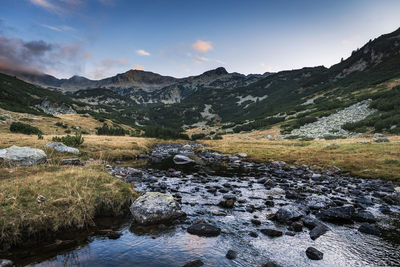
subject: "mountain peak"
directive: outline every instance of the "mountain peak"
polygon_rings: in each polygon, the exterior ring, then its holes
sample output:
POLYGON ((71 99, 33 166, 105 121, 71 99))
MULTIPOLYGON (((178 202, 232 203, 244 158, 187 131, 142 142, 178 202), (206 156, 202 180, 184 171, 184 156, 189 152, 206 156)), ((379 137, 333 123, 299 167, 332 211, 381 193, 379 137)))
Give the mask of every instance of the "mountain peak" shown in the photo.
POLYGON ((201 76, 206 75, 204 76, 220 75, 224 75, 228 74, 227 70, 223 67, 218 67, 218 68, 204 72, 201 76))

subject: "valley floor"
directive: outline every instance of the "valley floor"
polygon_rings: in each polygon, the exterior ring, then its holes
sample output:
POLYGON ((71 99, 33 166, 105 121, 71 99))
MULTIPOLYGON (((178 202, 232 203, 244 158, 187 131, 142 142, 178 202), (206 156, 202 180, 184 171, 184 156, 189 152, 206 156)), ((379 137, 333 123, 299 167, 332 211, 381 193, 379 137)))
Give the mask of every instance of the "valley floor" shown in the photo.
MULTIPOLYGON (((105 168, 106 162, 123 161, 128 163, 139 155, 145 153, 156 143, 165 142, 153 139, 132 137, 84 135, 85 141, 80 148, 80 160, 85 162, 86 166, 59 166, 61 159, 75 157, 54 152, 48 149, 44 149, 44 145, 51 142, 52 135, 45 135, 43 140, 38 140, 37 136, 19 134, 3 133, 0 138, 0 149, 14 145, 41 148, 48 154, 49 163, 40 166, 11 168, 4 162, 0 167, 0 231, 3 249, 9 244, 15 244, 44 232, 73 227, 82 227, 93 222, 94 217, 105 210, 112 215, 118 215, 137 196, 131 186, 108 174, 105 168)), ((351 139, 319 141, 271 140, 254 136, 236 135, 225 135, 223 140, 201 141, 208 147, 228 154, 247 153, 250 160, 259 161, 278 160, 294 163, 322 167, 337 167, 344 171, 361 177, 400 180, 400 137, 389 137, 390 143, 375 143, 370 139, 351 139), (334 141, 338 145, 331 145, 334 141)))

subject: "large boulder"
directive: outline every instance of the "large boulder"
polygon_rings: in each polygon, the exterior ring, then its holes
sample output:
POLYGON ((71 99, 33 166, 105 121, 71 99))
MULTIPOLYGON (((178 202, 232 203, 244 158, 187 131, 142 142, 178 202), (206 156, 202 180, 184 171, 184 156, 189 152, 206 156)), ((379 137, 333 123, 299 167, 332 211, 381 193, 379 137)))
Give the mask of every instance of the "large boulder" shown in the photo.
POLYGON ((0 149, 0 157, 11 165, 14 166, 26 166, 35 165, 46 162, 46 155, 44 151, 40 149, 26 147, 13 146, 5 149, 0 149))
POLYGON ((53 142, 46 145, 47 148, 52 148, 59 152, 64 153, 79 154, 80 154, 79 150, 76 148, 71 147, 67 146, 60 142, 53 142))
POLYGON ((173 160, 175 164, 179 165, 183 165, 187 164, 194 163, 194 160, 190 158, 187 156, 180 154, 178 154, 174 156, 173 160))
POLYGON ((170 222, 176 219, 185 215, 180 206, 174 199, 172 195, 168 194, 161 193, 155 192, 148 192, 134 201, 131 206, 130 210, 133 216, 135 223, 145 225, 152 225, 166 222, 170 222))

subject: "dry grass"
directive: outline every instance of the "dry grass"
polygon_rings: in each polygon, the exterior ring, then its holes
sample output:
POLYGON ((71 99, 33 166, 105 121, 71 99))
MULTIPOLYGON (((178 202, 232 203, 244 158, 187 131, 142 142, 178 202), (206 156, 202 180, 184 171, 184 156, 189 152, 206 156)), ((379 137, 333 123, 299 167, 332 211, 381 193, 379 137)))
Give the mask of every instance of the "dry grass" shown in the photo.
POLYGON ((301 141, 289 140, 271 141, 264 138, 250 139, 246 140, 243 135, 226 135, 223 140, 213 141, 203 141, 204 144, 214 149, 231 154, 242 152, 248 153, 250 159, 257 161, 280 160, 290 163, 305 164, 311 166, 316 165, 320 167, 329 167, 336 166, 340 168, 344 171, 349 172, 355 175, 368 178, 378 178, 395 180, 400 181, 400 137, 390 137, 391 143, 374 143, 371 138, 348 139, 312 141, 301 141), (340 145, 337 147, 326 147, 334 141, 340 145), (359 143, 362 141, 369 141, 372 143, 366 144, 359 143))
MULTIPOLYGON (((96 134, 96 127, 101 127, 104 123, 97 120, 90 116, 78 114, 72 114, 58 115, 54 117, 37 116, 32 114, 20 113, 13 112, 0 109, 0 114, 8 114, 12 116, 12 119, 6 119, 7 124, 0 123, 0 133, 10 133, 9 129, 10 123, 14 121, 18 121, 29 124, 38 128, 46 135, 61 135, 65 134, 65 130, 70 129, 73 133, 74 131, 72 127, 79 127, 81 130, 90 134, 96 134), (67 129, 54 125, 58 122, 68 125, 67 129)), ((121 127, 127 130, 134 130, 130 127, 125 125, 121 125, 121 127)), ((112 122, 108 120, 104 121, 111 126, 112 122)))
POLYGON ((128 206, 136 195, 130 184, 123 182, 107 173, 103 166, 93 165, 82 167, 74 167, 48 166, 44 165, 32 167, 22 167, 9 169, 5 168, 1 169, 0 180, 0 244, 17 244, 27 239, 34 240, 38 239, 47 232, 51 232, 71 228, 81 228, 92 224, 95 217, 99 215, 120 215, 129 211, 128 206))

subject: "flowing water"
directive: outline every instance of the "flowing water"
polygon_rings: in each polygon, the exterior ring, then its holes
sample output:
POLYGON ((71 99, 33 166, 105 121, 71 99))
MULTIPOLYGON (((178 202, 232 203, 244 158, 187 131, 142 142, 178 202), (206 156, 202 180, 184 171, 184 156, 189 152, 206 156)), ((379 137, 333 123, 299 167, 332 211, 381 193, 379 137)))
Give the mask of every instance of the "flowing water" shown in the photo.
MULTIPOLYGON (((316 190, 330 197, 341 197, 352 203, 359 194, 348 192, 346 188, 361 188, 362 195, 370 196, 375 192, 363 190, 370 182, 357 178, 352 182, 347 178, 331 175, 328 181, 305 179, 303 171, 293 168, 250 163, 233 158, 225 163, 219 161, 220 155, 199 155, 200 160, 213 162, 205 167, 197 164, 187 169, 173 164, 171 158, 165 156, 141 168, 142 173, 138 179, 129 174, 135 169, 115 166, 110 169, 115 176, 131 181, 139 192, 158 191, 170 193, 180 200, 181 206, 188 217, 171 225, 161 225, 154 227, 140 227, 132 224, 131 218, 115 219, 104 224, 104 228, 111 228, 122 233, 118 239, 112 239, 96 234, 83 237, 72 233, 69 239, 79 239, 76 245, 65 250, 48 252, 41 252, 40 246, 30 255, 15 259, 16 264, 38 266, 182 266, 186 263, 198 259, 202 260, 206 266, 259 266, 271 261, 280 266, 400 266, 400 242, 398 224, 399 206, 389 205, 391 213, 385 216, 380 210, 381 203, 376 197, 373 204, 365 208, 375 215, 383 232, 381 237, 358 232, 359 223, 340 225, 326 223, 331 230, 314 241, 310 239, 308 228, 298 233, 291 232, 287 225, 277 223, 269 219, 280 207, 290 203, 302 203, 301 200, 287 199, 285 192, 289 189, 305 192, 309 195, 316 190), (185 229, 199 218, 222 229, 221 235, 214 237, 201 237, 189 234, 185 229), (225 194, 234 195, 237 199, 234 208, 228 210, 217 205, 225 194), (304 251, 311 245, 324 253, 323 259, 319 261, 309 260, 304 251), (280 230, 284 233, 281 237, 272 238, 262 234, 259 230, 263 228, 272 228, 280 230), (230 260, 224 256, 231 249, 239 253, 236 259, 230 260), (269 186, 258 179, 267 176, 276 182, 269 186), (335 179, 343 188, 330 186, 330 179, 335 179), (268 199, 274 201, 274 207, 264 205, 268 199), (257 226, 252 223, 252 219, 258 219, 262 224, 257 226), (298 180, 296 173, 303 178, 298 180), (251 231, 259 236, 250 235, 251 231), (345 183, 339 179, 348 179, 345 183)), ((382 187, 387 185, 382 181, 382 187)), ((180 152, 173 149, 173 153, 180 152)))

